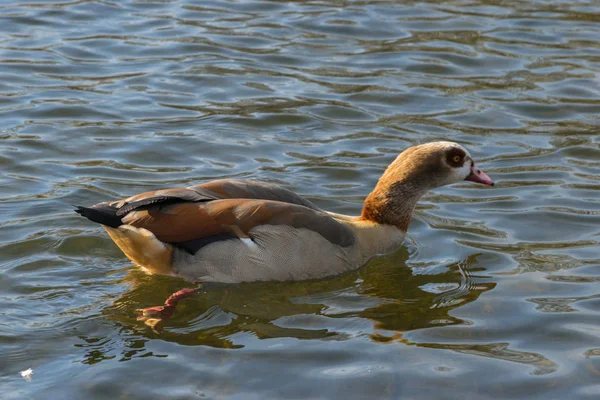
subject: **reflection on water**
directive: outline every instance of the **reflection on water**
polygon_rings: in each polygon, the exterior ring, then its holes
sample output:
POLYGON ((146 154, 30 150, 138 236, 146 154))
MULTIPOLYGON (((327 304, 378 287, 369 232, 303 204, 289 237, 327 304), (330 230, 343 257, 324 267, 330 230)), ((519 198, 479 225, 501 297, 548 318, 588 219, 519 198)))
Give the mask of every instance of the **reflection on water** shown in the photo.
MULTIPOLYGON (((531 365, 535 367, 533 373, 537 375, 549 374, 556 371, 557 367, 555 363, 541 355, 536 353, 523 352, 508 349, 509 343, 475 344, 451 344, 429 343, 419 343, 415 345, 429 348, 449 350, 481 357, 493 358, 518 363, 531 365)), ((415 343, 405 342, 408 345, 415 343)))
MULTIPOLYGON (((401 338, 402 332, 434 326, 454 325, 467 322, 449 315, 450 311, 464 303, 474 301, 484 292, 496 286, 484 276, 472 275, 478 271, 470 269, 476 262, 476 254, 460 262, 446 266, 447 271, 433 275, 412 273, 405 263, 408 256, 405 248, 393 255, 373 262, 358 271, 320 281, 294 282, 260 282, 235 285, 208 285, 196 296, 182 303, 174 317, 151 327, 144 327, 135 318, 135 309, 148 301, 161 302, 185 282, 159 276, 148 277, 138 271, 130 272, 123 280, 134 288, 104 310, 104 315, 119 322, 128 329, 152 339, 158 338, 184 345, 205 345, 227 348, 241 348, 243 341, 236 343, 235 334, 249 333, 261 339, 280 338, 344 340, 367 335, 363 330, 366 322, 373 325, 376 331, 368 335, 374 341, 384 343, 401 338)), ((116 356, 105 356, 102 350, 108 342, 95 338, 83 338, 94 349, 85 355, 84 363, 91 363, 116 356)))
POLYGON ((175 317, 152 327, 145 327, 133 317, 137 306, 148 301, 160 301, 178 287, 173 279, 157 276, 150 277, 137 271, 130 271, 123 281, 134 288, 102 311, 105 316, 120 323, 127 331, 148 339, 126 340, 120 354, 115 354, 114 344, 108 338, 80 337, 83 342, 74 346, 87 349, 81 363, 92 364, 120 357, 118 361, 126 361, 136 357, 168 357, 164 354, 155 354, 145 349, 145 343, 152 339, 160 339, 188 346, 203 345, 225 348, 243 348, 243 340, 236 344, 236 334, 249 333, 260 339, 280 338, 346 340, 367 335, 364 331, 365 321, 373 325, 375 331, 367 336, 378 344, 395 342, 427 348, 451 350, 482 357, 496 358, 512 362, 533 365, 535 374, 546 374, 555 371, 556 364, 539 354, 508 349, 509 343, 471 344, 416 343, 403 338, 403 332, 430 327, 470 323, 450 315, 452 309, 476 300, 485 291, 493 289, 495 285, 488 277, 476 275, 477 255, 473 255, 458 263, 446 266, 446 272, 433 275, 412 273, 405 263, 408 256, 404 248, 393 255, 376 261, 358 271, 321 281, 266 283, 262 282, 237 285, 210 285, 196 297, 181 305, 175 317))
POLYGON ((600 144, 598 133, 600 54, 597 5, 584 1, 302 1, 62 1, 0 3, 0 185, 0 380, 6 399, 37 398, 221 398, 596 398, 598 390, 598 267, 600 144), (70 204, 89 204, 163 187, 189 185, 226 177, 258 179, 281 184, 328 210, 354 215, 387 164, 408 145, 442 139, 462 142, 498 184, 493 190, 465 183, 434 191, 420 202, 404 248, 353 273, 317 282, 214 285, 180 304, 174 317, 153 329, 135 320, 135 309, 162 303, 169 294, 188 285, 178 279, 146 276, 130 265, 102 230, 73 214, 70 204), (32 367, 34 373, 28 382, 17 373, 32 367))

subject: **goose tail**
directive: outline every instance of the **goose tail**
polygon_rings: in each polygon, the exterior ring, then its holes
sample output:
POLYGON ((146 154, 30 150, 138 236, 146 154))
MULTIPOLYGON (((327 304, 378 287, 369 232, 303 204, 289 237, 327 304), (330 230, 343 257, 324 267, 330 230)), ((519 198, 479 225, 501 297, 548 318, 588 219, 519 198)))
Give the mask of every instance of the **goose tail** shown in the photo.
POLYGON ((123 224, 121 218, 117 214, 118 208, 113 207, 106 203, 100 203, 91 207, 75 206, 75 212, 92 221, 113 228, 117 228, 123 224))

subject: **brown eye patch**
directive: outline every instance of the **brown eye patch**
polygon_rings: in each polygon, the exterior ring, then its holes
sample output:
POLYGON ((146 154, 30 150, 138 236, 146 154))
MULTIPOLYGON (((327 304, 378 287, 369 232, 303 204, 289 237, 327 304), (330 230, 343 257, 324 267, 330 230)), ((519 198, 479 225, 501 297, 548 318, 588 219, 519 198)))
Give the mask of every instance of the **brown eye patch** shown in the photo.
POLYGON ((457 148, 453 148, 453 149, 448 150, 446 154, 446 160, 449 166, 456 168, 461 167, 462 167, 464 163, 466 154, 465 153, 462 149, 457 148))

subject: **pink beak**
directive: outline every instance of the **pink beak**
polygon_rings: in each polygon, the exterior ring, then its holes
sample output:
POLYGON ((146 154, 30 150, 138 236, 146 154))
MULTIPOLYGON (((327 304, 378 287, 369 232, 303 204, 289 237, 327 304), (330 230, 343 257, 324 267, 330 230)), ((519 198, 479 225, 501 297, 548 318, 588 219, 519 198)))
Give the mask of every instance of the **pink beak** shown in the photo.
POLYGON ((471 172, 470 174, 465 180, 483 184, 487 185, 494 186, 494 183, 490 177, 481 170, 477 168, 476 168, 474 164, 471 168, 471 172))

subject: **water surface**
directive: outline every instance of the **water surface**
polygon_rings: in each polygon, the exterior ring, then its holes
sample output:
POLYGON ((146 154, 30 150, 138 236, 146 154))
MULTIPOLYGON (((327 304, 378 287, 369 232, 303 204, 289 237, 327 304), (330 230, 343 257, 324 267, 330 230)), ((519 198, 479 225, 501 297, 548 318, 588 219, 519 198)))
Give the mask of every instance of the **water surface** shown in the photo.
POLYGON ((600 367, 599 284, 600 184, 600 141, 597 134, 600 105, 600 13, 593 1, 439 1, 394 3, 382 1, 50 1, 0 4, 0 350, 0 380, 4 398, 131 398, 253 398, 493 398, 497 399, 598 398, 600 367), (226 177, 256 179, 279 183, 331 211, 355 214, 387 164, 403 149, 413 144, 442 139, 462 142, 498 184, 494 189, 466 183, 434 191, 421 200, 404 248, 351 274, 316 282, 249 284, 213 287, 183 302, 173 318, 154 329, 136 320, 135 309, 159 304, 187 283, 174 278, 144 275, 122 255, 101 228, 72 213, 72 204, 90 204, 163 187, 190 185, 226 177), (31 381, 18 373, 33 367, 31 381))

